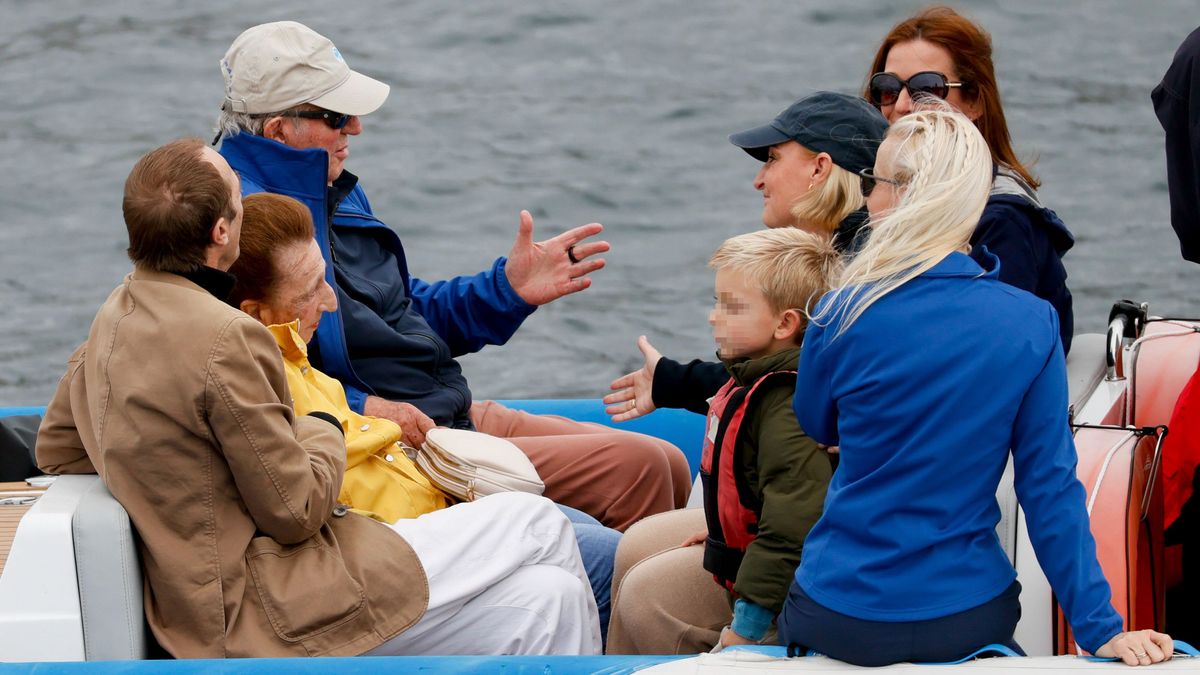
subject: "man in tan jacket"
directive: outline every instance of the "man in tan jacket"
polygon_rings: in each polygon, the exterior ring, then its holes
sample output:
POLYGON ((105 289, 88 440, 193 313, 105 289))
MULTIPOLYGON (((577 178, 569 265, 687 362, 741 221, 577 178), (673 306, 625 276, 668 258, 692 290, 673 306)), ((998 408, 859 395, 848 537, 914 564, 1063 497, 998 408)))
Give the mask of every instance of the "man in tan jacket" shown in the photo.
MULTIPOLYGON (((242 214, 238 177, 220 156, 197 140, 180 140, 154 150, 137 162, 126 183, 123 207, 135 269, 99 309, 85 344, 75 352, 44 417, 36 448, 39 467, 50 473, 97 473, 128 512, 141 540, 140 552, 147 585, 145 613, 156 640, 175 657, 354 655, 389 646, 423 651, 406 633, 466 632, 452 621, 469 599, 433 610, 425 567, 410 541, 385 525, 349 512, 336 504, 346 460, 342 426, 331 415, 295 416, 278 347, 264 325, 222 301, 234 283, 227 270, 237 256, 242 214)), ((547 590, 567 629, 551 626, 527 643, 510 633, 528 625, 476 625, 480 650, 583 652, 599 641, 585 576, 569 602, 547 590)), ((536 541, 539 556, 566 559, 561 566, 582 575, 568 522, 550 506, 545 539, 536 541)), ((530 567, 546 560, 527 555, 530 567)))

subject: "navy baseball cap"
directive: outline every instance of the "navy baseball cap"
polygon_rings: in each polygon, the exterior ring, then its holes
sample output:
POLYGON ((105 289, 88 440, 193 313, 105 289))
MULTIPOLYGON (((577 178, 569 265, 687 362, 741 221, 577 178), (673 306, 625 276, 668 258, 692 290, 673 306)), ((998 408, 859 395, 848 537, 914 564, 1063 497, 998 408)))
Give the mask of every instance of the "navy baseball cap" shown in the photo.
POLYGON ((799 100, 783 111, 769 124, 730 135, 729 141, 760 161, 766 161, 769 147, 791 140, 814 152, 827 152, 835 164, 854 173, 874 166, 876 152, 886 133, 888 123, 879 110, 861 98, 833 92, 820 91, 799 100))

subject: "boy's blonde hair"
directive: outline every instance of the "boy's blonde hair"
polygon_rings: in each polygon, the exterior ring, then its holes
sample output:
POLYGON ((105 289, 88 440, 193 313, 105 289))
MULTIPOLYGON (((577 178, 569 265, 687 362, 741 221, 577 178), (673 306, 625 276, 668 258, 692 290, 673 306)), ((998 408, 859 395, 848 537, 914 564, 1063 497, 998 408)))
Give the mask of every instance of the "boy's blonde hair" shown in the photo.
MULTIPOLYGON (((840 224, 849 214, 862 208, 865 204, 859 176, 833 163, 830 173, 821 184, 810 189, 791 205, 790 212, 797 224, 805 223, 832 235, 840 224)), ((800 149, 810 160, 818 155, 801 144, 800 149)))
POLYGON ((806 316, 818 299, 828 291, 841 269, 841 258, 829 238, 793 228, 777 228, 760 230, 730 238, 723 243, 711 257, 709 264, 714 270, 729 269, 743 274, 749 282, 760 290, 774 313, 796 308, 806 316))

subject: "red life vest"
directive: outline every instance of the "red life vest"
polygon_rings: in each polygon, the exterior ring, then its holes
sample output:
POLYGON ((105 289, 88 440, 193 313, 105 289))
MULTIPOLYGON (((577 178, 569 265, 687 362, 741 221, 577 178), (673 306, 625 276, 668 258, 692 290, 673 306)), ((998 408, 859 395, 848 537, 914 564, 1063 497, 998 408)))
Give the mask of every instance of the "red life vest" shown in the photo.
POLYGON ((740 565, 748 546, 756 538, 762 503, 747 483, 739 451, 745 427, 743 423, 766 392, 775 386, 787 384, 795 387, 796 371, 774 371, 763 376, 749 386, 740 386, 731 378, 710 401, 700 471, 704 495, 704 507, 708 530, 703 562, 704 568, 713 574, 716 581, 732 591, 740 565))

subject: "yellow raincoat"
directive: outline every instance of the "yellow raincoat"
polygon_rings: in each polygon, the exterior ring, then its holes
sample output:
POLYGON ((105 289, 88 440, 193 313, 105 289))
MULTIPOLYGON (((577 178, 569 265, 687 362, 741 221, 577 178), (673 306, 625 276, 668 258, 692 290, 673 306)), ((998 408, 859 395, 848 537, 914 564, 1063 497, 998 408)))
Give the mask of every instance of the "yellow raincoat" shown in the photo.
POLYGON ((310 366, 307 356, 307 347, 297 331, 298 322, 268 327, 280 347, 296 414, 303 415, 316 410, 331 414, 339 420, 344 431, 347 451, 347 466, 338 501, 364 515, 389 523, 447 507, 449 503, 445 495, 432 485, 398 444, 402 437, 400 426, 389 420, 361 415, 351 410, 341 383, 310 366))

